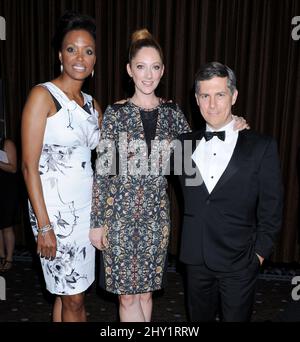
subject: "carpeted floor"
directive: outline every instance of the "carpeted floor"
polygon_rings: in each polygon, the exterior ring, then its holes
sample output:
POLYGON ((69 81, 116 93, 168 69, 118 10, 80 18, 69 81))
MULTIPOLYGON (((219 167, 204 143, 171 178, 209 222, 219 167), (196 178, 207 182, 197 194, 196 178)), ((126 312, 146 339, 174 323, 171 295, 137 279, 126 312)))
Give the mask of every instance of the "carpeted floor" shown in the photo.
MULTIPOLYGON (((45 291, 43 280, 38 262, 33 262, 21 257, 16 257, 13 267, 10 271, 0 274, 5 279, 6 287, 6 300, 0 300, 0 322, 49 322, 51 318, 52 297, 45 291)), ((286 269, 272 266, 263 270, 258 281, 256 300, 252 320, 258 322, 300 321, 300 301, 293 300, 291 294, 293 289, 296 285, 291 284, 292 277, 300 274, 299 270, 286 269)), ((170 266, 167 275, 168 281, 166 289, 154 295, 153 322, 186 322, 187 320, 184 302, 184 293, 181 273, 175 271, 175 266, 170 266)), ((89 290, 86 296, 86 306, 89 322, 118 322, 116 297, 102 291, 94 284, 89 290)))

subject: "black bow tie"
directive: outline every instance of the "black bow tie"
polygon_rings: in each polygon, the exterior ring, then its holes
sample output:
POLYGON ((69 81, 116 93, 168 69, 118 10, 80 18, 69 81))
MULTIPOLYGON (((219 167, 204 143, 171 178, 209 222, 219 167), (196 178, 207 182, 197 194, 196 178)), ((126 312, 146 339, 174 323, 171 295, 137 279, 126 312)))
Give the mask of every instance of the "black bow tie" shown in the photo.
POLYGON ((218 132, 205 131, 204 133, 204 137, 206 141, 208 141, 214 137, 215 136, 217 136, 220 140, 224 141, 225 139, 225 131, 216 131, 218 132))

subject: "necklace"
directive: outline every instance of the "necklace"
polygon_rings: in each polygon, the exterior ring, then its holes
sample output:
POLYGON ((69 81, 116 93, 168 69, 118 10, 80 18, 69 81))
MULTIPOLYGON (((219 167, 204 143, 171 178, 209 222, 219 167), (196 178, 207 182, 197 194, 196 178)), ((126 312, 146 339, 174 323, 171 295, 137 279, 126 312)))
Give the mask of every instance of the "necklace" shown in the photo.
POLYGON ((159 98, 159 103, 154 107, 150 108, 146 108, 138 105, 133 102, 131 98, 128 99, 128 100, 130 104, 134 106, 143 111, 150 112, 155 110, 162 104, 162 100, 163 99, 159 98))

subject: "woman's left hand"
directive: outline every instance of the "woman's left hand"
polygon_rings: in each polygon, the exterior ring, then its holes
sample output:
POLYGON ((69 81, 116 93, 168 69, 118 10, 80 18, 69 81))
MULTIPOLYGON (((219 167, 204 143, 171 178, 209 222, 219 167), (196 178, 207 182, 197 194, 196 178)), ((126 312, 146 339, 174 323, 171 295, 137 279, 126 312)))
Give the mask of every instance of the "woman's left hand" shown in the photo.
POLYGON ((101 227, 97 228, 94 228, 90 229, 89 236, 89 238, 93 246, 100 250, 104 250, 108 248, 107 233, 107 228, 105 227, 101 227))
POLYGON ((234 127, 235 130, 239 130, 240 131, 246 129, 250 129, 250 127, 247 122, 243 117, 239 117, 239 116, 232 115, 233 119, 235 120, 234 127))

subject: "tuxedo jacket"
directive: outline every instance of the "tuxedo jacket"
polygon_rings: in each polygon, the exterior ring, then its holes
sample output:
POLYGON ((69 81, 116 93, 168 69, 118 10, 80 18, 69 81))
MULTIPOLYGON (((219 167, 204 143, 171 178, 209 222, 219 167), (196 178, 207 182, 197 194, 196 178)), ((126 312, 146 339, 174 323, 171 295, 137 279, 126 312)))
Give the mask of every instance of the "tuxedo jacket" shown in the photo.
MULTIPOLYGON (((191 156, 204 134, 204 130, 182 134, 179 138, 180 143, 190 141, 192 149, 182 150, 182 173, 179 177, 183 192, 184 202, 184 213, 180 254, 181 261, 188 264, 205 264, 212 270, 223 272, 232 272, 248 266, 253 259, 256 253, 266 258, 271 254, 275 238, 280 229, 282 214, 282 188, 278 155, 276 142, 273 138, 261 135, 251 130, 240 131, 236 145, 228 165, 211 193, 207 190, 204 181, 194 185, 193 180, 197 177, 201 179, 201 175, 195 163, 191 160, 191 156), (191 163, 194 174, 186 167, 185 163, 191 163)), ((179 149, 175 148, 175 156, 179 149)))

